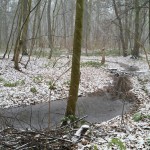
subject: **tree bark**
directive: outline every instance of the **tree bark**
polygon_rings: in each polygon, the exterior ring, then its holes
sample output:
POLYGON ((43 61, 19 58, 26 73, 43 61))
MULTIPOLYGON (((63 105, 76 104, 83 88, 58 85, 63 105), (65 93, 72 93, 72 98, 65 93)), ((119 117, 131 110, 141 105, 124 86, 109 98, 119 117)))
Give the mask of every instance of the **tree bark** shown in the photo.
POLYGON ((150 45, 150 1, 149 3, 149 47, 150 45))
POLYGON ((129 31, 128 24, 129 26, 128 19, 128 0, 125 0, 125 35, 124 33, 125 39, 125 43, 126 49, 128 49, 129 37, 129 31))
POLYGON ((51 21, 51 2, 53 1, 49 0, 48 1, 47 11, 47 15, 48 29, 48 37, 50 52, 48 58, 51 59, 52 55, 53 47, 52 34, 51 21))
POLYGON ((150 45, 150 1, 149 3, 149 47, 150 45))
POLYGON ((116 16, 118 20, 120 33, 120 37, 122 45, 123 52, 123 56, 126 57, 127 55, 127 48, 126 50, 125 42, 123 34, 123 27, 121 19, 119 15, 117 7, 116 2, 117 1, 113 0, 113 3, 116 16))
POLYGON ((140 39, 139 34, 140 36, 139 31, 139 20, 140 22, 139 17, 140 9, 139 4, 139 0, 134 0, 135 10, 135 25, 134 40, 134 46, 133 50, 132 55, 134 58, 138 58, 139 56, 139 50, 140 46, 139 41, 140 43, 140 39))
POLYGON ((67 104, 66 112, 65 114, 66 116, 73 115, 75 116, 76 106, 76 104, 78 96, 78 92, 80 77, 80 60, 81 52, 82 34, 83 16, 83 12, 84 0, 76 0, 76 13, 75 26, 74 37, 73 48, 72 65, 71 76, 71 80, 69 94, 69 98, 67 104))
MULTIPOLYGON (((7 42, 6 49, 4 53, 3 58, 3 60, 8 52, 10 42, 11 38, 12 36, 13 38, 13 31, 15 23, 15 20, 18 12, 19 6, 19 0, 17 6, 15 13, 14 18, 13 16, 13 21, 12 22, 10 34, 7 42)), ((1 26, 0 29, 1 31, 1 26)), ((1 16, 1 12, 0 14, 1 16)), ((1 34, 0 33, 0 35, 1 35, 1 34)), ((13 42, 12 41, 12 43, 13 43, 13 42)), ((0 43, 0 45, 1 45, 1 44, 0 43)))
MULTIPOLYGON (((0 22, 0 50, 2 46, 2 36, 1 38, 2 32, 2 22, 0 22)), ((2 19, 2 11, 0 7, 0 19, 2 19)), ((0 0, 0 4, 1 6, 1 2, 0 0)))
MULTIPOLYGON (((26 43, 28 43, 26 41, 27 37, 27 33, 28 29, 29 19, 28 19, 25 24, 22 32, 22 39, 21 40, 23 41, 22 46, 22 54, 24 55, 28 55, 27 51, 27 47, 26 43)), ((23 13, 22 11, 23 17, 23 21, 24 23, 26 19, 28 15, 28 12, 29 14, 31 8, 31 4, 32 0, 28 0, 27 2, 27 0, 23 0, 23 11, 22 9, 23 13)))
POLYGON ((63 21, 64 35, 64 47, 65 49, 67 44, 66 31, 66 11, 65 13, 66 9, 66 0, 62 0, 62 4, 63 10, 62 9, 63 13, 63 21))
POLYGON ((21 39, 21 29, 22 21, 23 13, 22 15, 23 11, 22 12, 23 8, 23 1, 21 1, 20 4, 20 11, 18 25, 17 30, 18 34, 17 32, 17 38, 15 43, 14 52, 13 60, 14 62, 14 68, 19 71, 20 70, 19 67, 19 57, 22 45, 23 45, 23 43, 21 39))
MULTIPOLYGON (((22 20, 22 15, 23 5, 23 1, 19 0, 21 1, 20 11, 21 9, 21 14, 19 16, 19 24, 18 31, 19 29, 18 33, 16 43, 14 50, 14 58, 13 56, 14 61, 15 69, 19 70, 19 64, 18 66, 19 61, 17 60, 19 60, 19 56, 23 43, 22 38, 23 40, 23 34, 27 25, 28 25, 29 18, 31 13, 34 11, 41 1, 42 0, 39 0, 37 4, 32 8, 33 9, 29 11, 27 15, 25 20, 24 21, 23 23, 22 20)), ((28 0, 29 8, 30 8, 32 0, 28 0)))

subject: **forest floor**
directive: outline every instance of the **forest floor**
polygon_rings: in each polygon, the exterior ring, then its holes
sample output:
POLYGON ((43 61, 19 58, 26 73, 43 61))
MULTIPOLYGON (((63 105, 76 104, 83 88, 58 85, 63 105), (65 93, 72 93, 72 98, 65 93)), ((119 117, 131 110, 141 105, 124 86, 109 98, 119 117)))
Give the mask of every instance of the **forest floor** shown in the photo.
MULTIPOLYGON (((94 147, 98 149, 103 150, 108 149, 108 144, 112 139, 113 146, 115 150, 115 145, 118 145, 119 147, 123 147, 121 143, 114 138, 120 139, 126 146, 127 150, 133 149, 138 150, 136 149, 149 150, 150 148, 150 102, 149 98, 150 92, 150 72, 147 64, 144 58, 138 60, 130 59, 130 57, 106 57, 106 63, 101 66, 99 57, 87 57, 83 56, 81 59, 81 79, 79 89, 79 96, 84 96, 90 93, 97 92, 97 91, 106 87, 112 85, 113 81, 112 75, 110 72, 114 71, 125 72, 130 74, 130 78, 133 84, 133 88, 131 91, 139 98, 140 104, 138 110, 134 115, 128 114, 124 117, 122 123, 122 117, 118 116, 109 121, 98 124, 98 123, 91 126, 92 138, 90 141, 86 139, 82 139, 80 143, 78 143, 78 149, 83 149, 87 147, 94 147)), ((23 67, 27 59, 24 57, 21 62, 20 66, 21 72, 16 71, 13 67, 13 62, 9 59, 0 60, 0 107, 4 108, 21 106, 26 105, 34 104, 49 101, 49 99, 54 100, 67 98, 68 94, 69 87, 70 81, 70 75, 71 59, 64 56, 48 60, 44 58, 32 58, 26 69, 23 67), (49 87, 54 86, 54 90, 51 91, 52 95, 49 98, 49 87)))

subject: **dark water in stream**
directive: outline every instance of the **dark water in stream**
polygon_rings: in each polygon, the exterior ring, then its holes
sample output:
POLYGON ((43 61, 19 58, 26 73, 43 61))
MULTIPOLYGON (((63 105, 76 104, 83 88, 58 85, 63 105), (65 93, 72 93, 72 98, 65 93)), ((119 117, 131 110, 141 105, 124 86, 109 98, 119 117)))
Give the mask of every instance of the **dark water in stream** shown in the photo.
MULTIPOLYGON (((123 101, 119 99, 115 98, 113 98, 107 93, 106 93, 102 95, 95 95, 86 97, 82 97, 78 98, 77 106, 77 110, 76 112, 77 116, 82 117, 86 115, 88 116, 86 120, 92 123, 106 121, 113 118, 114 117, 122 114, 123 105, 123 101)), ((30 106, 24 107, 12 108, 5 110, 0 109, 0 114, 1 112, 2 116, 7 116, 7 120, 2 117, 0 117, 0 127, 3 128, 7 125, 12 126, 16 128, 24 128, 22 129, 29 128, 34 128, 39 129, 46 128, 48 125, 48 118, 49 104, 47 103, 40 103, 42 104, 38 104, 30 106)), ((51 123, 52 127, 54 127, 59 124, 64 115, 66 106, 66 100, 58 100, 56 101, 52 101, 51 103, 51 107, 50 109, 51 113, 50 118, 51 116, 51 123)), ((126 101, 124 106, 124 113, 129 111, 131 107, 133 104, 126 101)))

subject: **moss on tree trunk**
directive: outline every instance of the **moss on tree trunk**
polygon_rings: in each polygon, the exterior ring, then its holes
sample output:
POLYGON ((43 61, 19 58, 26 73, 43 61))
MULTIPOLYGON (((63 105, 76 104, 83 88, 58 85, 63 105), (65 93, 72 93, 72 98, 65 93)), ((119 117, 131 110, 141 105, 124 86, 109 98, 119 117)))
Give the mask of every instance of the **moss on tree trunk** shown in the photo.
POLYGON ((71 80, 69 94, 69 98, 67 103, 66 114, 64 115, 68 116, 71 115, 75 115, 76 108, 76 104, 78 96, 78 92, 80 77, 80 62, 81 50, 82 36, 82 32, 83 16, 83 12, 84 0, 76 0, 76 11, 75 28, 74 34, 73 49, 72 65, 71 76, 71 80))

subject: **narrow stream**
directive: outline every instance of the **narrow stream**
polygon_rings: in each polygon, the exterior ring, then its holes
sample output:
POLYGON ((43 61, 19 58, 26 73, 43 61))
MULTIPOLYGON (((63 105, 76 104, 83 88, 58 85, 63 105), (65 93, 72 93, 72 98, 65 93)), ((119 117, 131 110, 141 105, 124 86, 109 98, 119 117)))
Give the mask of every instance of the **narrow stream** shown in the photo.
MULTIPOLYGON (((76 114, 78 117, 82 117, 86 115, 89 116, 85 119, 91 123, 100 122, 98 123, 112 119, 114 117, 122 114, 123 106, 124 104, 124 113, 128 112, 133 104, 134 103, 130 103, 127 101, 123 102, 123 100, 115 98, 112 98, 109 93, 105 93, 101 95, 95 95, 86 97, 82 97, 78 98, 76 114)), ((0 127, 3 128, 7 125, 8 126, 12 126, 16 128, 24 128, 22 129, 30 128, 34 128, 39 129, 46 128, 48 125, 48 120, 49 104, 47 103, 42 103, 30 106, 13 108, 5 109, 0 109, 0 114, 4 117, 0 117, 0 127)), ((58 100, 56 101, 52 101, 51 104, 50 111, 51 125, 53 128, 57 126, 60 122, 64 115, 67 102, 66 100, 58 100)))

